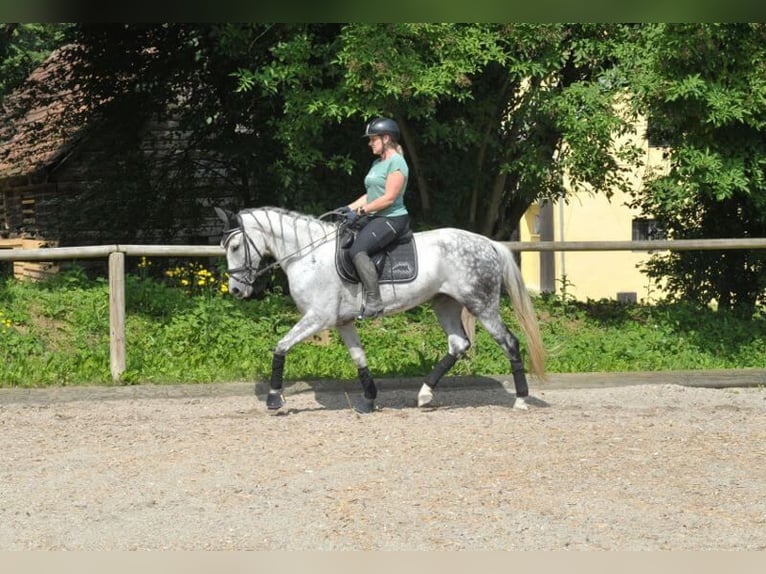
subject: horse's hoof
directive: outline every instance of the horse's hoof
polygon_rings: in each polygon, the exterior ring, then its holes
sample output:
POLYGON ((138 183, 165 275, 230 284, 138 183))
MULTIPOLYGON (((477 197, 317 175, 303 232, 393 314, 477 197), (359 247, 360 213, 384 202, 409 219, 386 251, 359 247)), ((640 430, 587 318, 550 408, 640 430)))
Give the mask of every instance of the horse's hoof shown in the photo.
POLYGON ((284 396, 280 391, 272 391, 274 390, 268 392, 266 403, 267 409, 272 410, 277 410, 281 408, 285 405, 285 401, 284 396))
POLYGON ((354 405, 355 412, 362 414, 369 414, 373 412, 375 408, 374 403, 374 399, 362 398, 354 405))
POLYGON ((431 389, 428 385, 424 384, 421 389, 418 395, 418 407, 421 408, 429 406, 433 400, 433 393, 431 389))
POLYGON ((520 397, 516 397, 513 407, 514 409, 521 410, 528 410, 528 406, 524 398, 520 397))

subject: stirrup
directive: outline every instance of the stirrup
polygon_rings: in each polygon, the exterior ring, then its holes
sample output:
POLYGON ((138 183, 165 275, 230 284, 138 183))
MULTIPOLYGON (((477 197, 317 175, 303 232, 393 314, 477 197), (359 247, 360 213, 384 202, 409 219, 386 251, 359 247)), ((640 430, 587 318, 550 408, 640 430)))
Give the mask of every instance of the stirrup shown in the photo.
POLYGON ((367 306, 363 306, 362 310, 360 312, 357 317, 357 319, 362 320, 368 319, 370 320, 379 317, 383 314, 384 310, 382 306, 376 311, 369 312, 367 306))

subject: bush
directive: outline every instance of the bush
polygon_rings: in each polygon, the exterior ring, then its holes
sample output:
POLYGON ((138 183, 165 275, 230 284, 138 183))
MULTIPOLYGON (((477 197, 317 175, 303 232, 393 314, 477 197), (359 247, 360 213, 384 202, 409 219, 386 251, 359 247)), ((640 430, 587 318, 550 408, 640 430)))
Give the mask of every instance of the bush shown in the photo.
MULTIPOLYGON (((127 370, 124 379, 129 384, 193 382, 203 383, 269 378, 273 345, 298 321, 299 314, 289 298, 278 289, 262 294, 258 300, 239 301, 221 292, 220 284, 200 285, 195 290, 173 283, 174 277, 153 278, 141 273, 126 277, 127 370)), ((534 300, 549 356, 549 372, 573 372, 763 367, 766 362, 766 317, 761 313, 748 320, 729 312, 681 303, 627 305, 607 300, 580 302, 548 296, 534 300)), ((77 271, 70 271, 45 284, 22 283, 11 279, 0 281, 0 386, 110 384, 108 284, 104 279, 89 280, 77 271)), ((357 325, 375 377, 425 376, 447 350, 447 342, 429 305, 424 305, 401 314, 357 325)), ((302 342, 289 353, 285 371, 286 379, 356 379, 356 369, 338 335, 332 330, 326 343, 302 342)), ((506 374, 510 368, 503 352, 479 325, 474 346, 466 358, 456 364, 451 374, 506 374)), ((521 335, 507 300, 501 310, 510 329, 521 335)))

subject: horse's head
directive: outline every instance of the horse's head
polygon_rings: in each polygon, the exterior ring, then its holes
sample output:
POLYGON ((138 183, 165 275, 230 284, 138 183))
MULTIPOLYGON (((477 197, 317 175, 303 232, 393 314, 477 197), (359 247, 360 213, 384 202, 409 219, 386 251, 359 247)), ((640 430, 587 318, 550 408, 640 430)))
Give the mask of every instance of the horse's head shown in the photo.
POLYGON ((240 215, 215 207, 215 211, 224 224, 223 234, 220 244, 226 251, 227 264, 229 277, 228 286, 229 293, 240 300, 249 297, 253 291, 253 286, 258 275, 258 267, 262 260, 265 249, 263 238, 260 233, 248 233, 240 215))

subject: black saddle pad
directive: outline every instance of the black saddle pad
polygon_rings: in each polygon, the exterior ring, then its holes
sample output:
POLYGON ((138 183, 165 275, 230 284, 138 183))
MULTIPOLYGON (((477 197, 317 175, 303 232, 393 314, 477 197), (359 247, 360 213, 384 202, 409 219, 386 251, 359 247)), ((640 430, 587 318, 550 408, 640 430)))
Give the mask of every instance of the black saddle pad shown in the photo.
MULTIPOLYGON (((401 238, 374 255, 370 257, 378 271, 379 283, 405 283, 413 281, 417 277, 418 271, 417 249, 414 236, 410 233, 407 237, 401 238)), ((336 252, 335 263, 339 276, 345 281, 358 284, 359 280, 356 271, 347 249, 342 248, 342 234, 339 233, 336 242, 336 252)))

